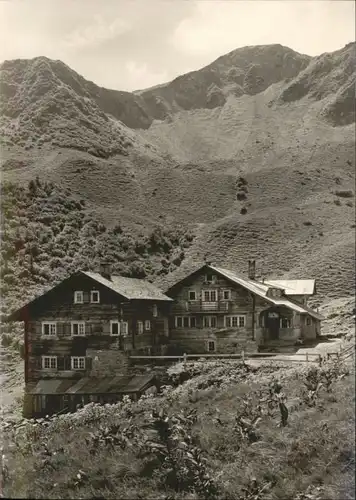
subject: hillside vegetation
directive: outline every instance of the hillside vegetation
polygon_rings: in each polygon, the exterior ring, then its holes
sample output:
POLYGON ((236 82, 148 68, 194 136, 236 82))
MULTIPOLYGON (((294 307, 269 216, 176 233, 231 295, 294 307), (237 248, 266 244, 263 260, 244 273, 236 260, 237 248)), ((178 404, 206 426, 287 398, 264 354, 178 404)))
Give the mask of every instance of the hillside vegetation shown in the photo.
POLYGON ((112 228, 107 228, 86 205, 85 201, 77 198, 70 191, 48 182, 36 178, 25 188, 9 183, 2 185, 1 194, 2 230, 1 259, 1 282, 2 312, 6 314, 46 288, 63 279, 71 273, 81 270, 92 270, 97 271, 101 260, 109 259, 113 266, 113 272, 127 276, 153 279, 158 274, 165 274, 181 264, 185 257, 185 252, 193 240, 193 234, 182 228, 157 227, 146 234, 136 235, 118 221, 112 228))
MULTIPOLYGON (((223 56, 204 68, 179 77, 167 84, 133 93, 103 89, 86 80, 61 62, 41 57, 30 60, 5 61, 0 68, 2 150, 1 161, 3 181, 20 185, 24 190, 36 176, 65 190, 70 189, 73 196, 86 202, 84 213, 90 209, 92 219, 105 225, 110 235, 118 220, 135 239, 154 231, 156 227, 192 227, 197 237, 185 251, 184 265, 166 277, 171 280, 208 256, 215 263, 245 273, 247 259, 256 258, 260 275, 296 278, 317 278, 319 300, 354 294, 354 189, 355 157, 353 89, 355 78, 355 44, 350 44, 335 52, 311 58, 279 45, 244 47, 223 56)), ((58 257, 48 248, 48 262, 58 257)), ((92 259, 87 256, 75 263, 82 265, 92 259)))
POLYGON ((160 395, 144 397, 133 403, 126 396, 122 403, 104 406, 89 404, 75 414, 56 417, 50 421, 26 422, 8 430, 3 491, 8 498, 117 498, 168 499, 291 500, 354 499, 354 375, 343 363, 330 363, 322 367, 292 368, 265 365, 255 368, 228 361, 191 363, 171 367, 165 377, 167 382, 160 395))

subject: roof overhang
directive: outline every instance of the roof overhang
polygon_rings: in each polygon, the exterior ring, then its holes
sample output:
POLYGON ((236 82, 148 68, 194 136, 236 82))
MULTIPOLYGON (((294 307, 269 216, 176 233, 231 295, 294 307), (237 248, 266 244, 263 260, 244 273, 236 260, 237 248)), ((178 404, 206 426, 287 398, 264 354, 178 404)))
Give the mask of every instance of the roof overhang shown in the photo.
POLYGON ((31 386, 26 392, 27 394, 38 395, 67 395, 110 394, 131 394, 140 393, 155 384, 156 380, 154 374, 145 374, 147 375, 124 376, 108 377, 100 378, 85 377, 78 380, 68 379, 47 379, 39 380, 35 386, 31 386))
MULTIPOLYGON (((47 290, 43 293, 27 303, 23 306, 3 318, 3 321, 6 322, 26 321, 27 317, 29 317, 29 308, 35 305, 47 294, 51 293, 71 279, 75 276, 81 275, 97 283, 98 281, 88 273, 84 271, 77 271, 66 278, 59 283, 47 290)), ((99 283, 108 289, 119 297, 129 301, 146 301, 148 300, 152 302, 171 302, 172 300, 170 297, 166 296, 162 293, 163 297, 161 298, 149 297, 145 298, 145 297, 133 299, 116 290, 107 283, 105 282, 108 281, 104 279, 99 283)))

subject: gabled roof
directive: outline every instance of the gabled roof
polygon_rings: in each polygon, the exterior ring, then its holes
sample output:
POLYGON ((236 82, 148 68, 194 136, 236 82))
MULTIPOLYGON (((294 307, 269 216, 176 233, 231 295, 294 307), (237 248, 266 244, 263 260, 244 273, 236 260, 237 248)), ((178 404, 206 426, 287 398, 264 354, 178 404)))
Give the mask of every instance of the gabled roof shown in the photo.
POLYGON ((154 384, 155 376, 152 374, 139 375, 106 377, 102 378, 84 377, 78 380, 68 379, 61 379, 39 380, 35 386, 26 390, 30 394, 107 394, 123 394, 138 393, 143 391, 154 384))
POLYGON ((151 283, 145 280, 141 279, 118 276, 111 276, 110 281, 98 273, 90 272, 81 272, 85 275, 110 289, 126 298, 128 300, 144 300, 167 301, 172 301, 172 299, 165 295, 161 290, 151 283))
POLYGON ((66 281, 70 280, 73 276, 84 275, 117 293, 117 294, 127 300, 141 300, 164 301, 170 302, 173 300, 164 294, 161 290, 151 283, 142 279, 122 277, 123 276, 112 276, 110 280, 105 278, 98 273, 80 271, 73 274, 53 287, 47 290, 42 294, 37 297, 9 315, 4 321, 21 321, 20 317, 23 311, 35 302, 37 302, 48 293, 52 291, 66 281))
POLYGON ((315 292, 315 279, 304 279, 302 280, 265 280, 264 283, 273 287, 283 288, 286 295, 313 295, 315 292))
MULTIPOLYGON (((222 268, 207 264, 205 264, 191 273, 190 273, 183 279, 172 286, 166 291, 167 293, 193 274, 205 268, 219 274, 230 281, 246 289, 270 303, 277 306, 283 306, 302 314, 307 314, 317 319, 322 320, 325 318, 317 312, 310 308, 296 303, 288 298, 282 297, 279 298, 275 297, 267 296, 267 292, 271 287, 266 282, 262 283, 239 275, 232 271, 222 268)), ((283 288, 276 285, 272 285, 272 287, 283 288)))

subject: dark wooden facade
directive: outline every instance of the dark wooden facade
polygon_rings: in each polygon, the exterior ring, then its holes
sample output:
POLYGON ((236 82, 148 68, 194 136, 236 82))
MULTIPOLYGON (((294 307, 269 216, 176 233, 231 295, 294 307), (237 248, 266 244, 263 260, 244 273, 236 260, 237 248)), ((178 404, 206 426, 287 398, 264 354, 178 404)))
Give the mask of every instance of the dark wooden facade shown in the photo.
POLYGON ((320 334, 320 316, 307 307, 307 296, 285 297, 282 290, 256 281, 238 278, 232 272, 213 267, 207 264, 170 288, 165 296, 158 288, 145 289, 143 280, 126 281, 122 278, 123 288, 98 274, 78 272, 10 316, 8 321, 24 321, 25 347, 26 416, 59 411, 92 401, 113 402, 126 393, 139 394, 146 389, 147 381, 137 386, 130 378, 128 354, 159 354, 163 344, 172 344, 187 353, 235 353, 295 345, 301 339, 313 339, 320 334))
MULTIPOLYGON (((243 349, 250 352, 265 347, 295 345, 299 338, 315 338, 320 331, 320 321, 310 316, 301 314, 287 307, 273 305, 265 298, 213 270, 207 265, 170 288, 167 294, 174 299, 169 320, 170 343, 180 346, 188 353, 203 353, 207 352, 228 353, 239 352, 243 349)), ((299 303, 306 303, 306 298, 297 297, 299 303)))
MULTIPOLYGON (((13 319, 24 322, 25 348, 25 377, 27 397, 27 406, 31 407, 29 394, 40 380, 70 380, 74 385, 77 380, 90 377, 96 379, 119 376, 125 377, 128 373, 128 353, 132 352, 139 353, 148 351, 154 347, 168 342, 168 324, 169 300, 129 300, 118 293, 95 281, 82 273, 77 273, 66 280, 16 313, 13 319), (75 303, 75 292, 81 292, 82 303, 75 303)), ((63 405, 57 399, 66 400, 68 395, 42 394, 40 406, 37 396, 32 397, 43 411, 62 409, 63 405), (48 396, 46 405, 42 396, 48 396)), ((111 401, 114 397, 114 392, 105 399, 111 401)), ((74 399, 83 401, 83 396, 74 399)))

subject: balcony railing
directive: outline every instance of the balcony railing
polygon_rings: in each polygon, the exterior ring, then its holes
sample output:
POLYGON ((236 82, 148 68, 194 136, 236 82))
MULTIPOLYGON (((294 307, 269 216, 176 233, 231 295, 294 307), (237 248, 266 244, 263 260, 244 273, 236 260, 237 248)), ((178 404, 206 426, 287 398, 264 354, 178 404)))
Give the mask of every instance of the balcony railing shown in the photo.
POLYGON ((227 301, 218 301, 214 302, 198 301, 188 301, 187 304, 187 311, 195 313, 206 312, 229 312, 230 308, 230 303, 227 301))

